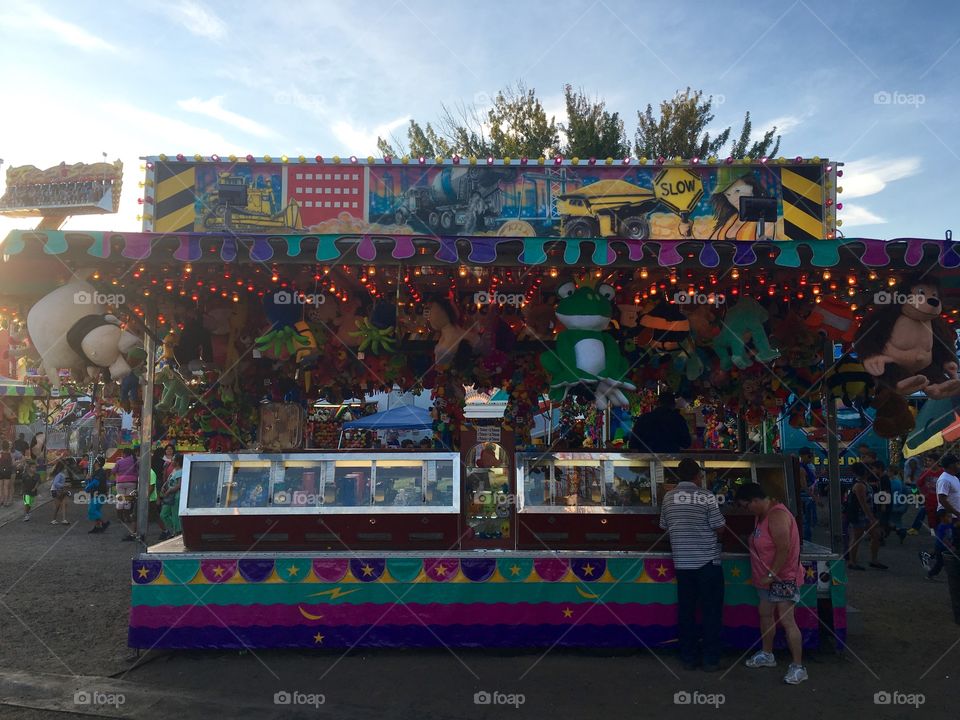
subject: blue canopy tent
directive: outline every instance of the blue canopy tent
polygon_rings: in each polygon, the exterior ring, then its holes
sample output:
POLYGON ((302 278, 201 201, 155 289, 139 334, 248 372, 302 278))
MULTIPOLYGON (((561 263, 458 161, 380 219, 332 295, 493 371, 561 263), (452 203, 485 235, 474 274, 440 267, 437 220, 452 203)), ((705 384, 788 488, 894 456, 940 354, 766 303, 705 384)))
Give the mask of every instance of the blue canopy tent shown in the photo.
POLYGON ((430 429, 432 425, 432 420, 429 409, 405 405, 343 423, 343 429, 362 429, 375 430, 386 429, 407 430, 430 429))
MULTIPOLYGON (((408 405, 404 405, 344 423, 343 430, 357 429, 368 430, 431 430, 433 422, 429 409, 408 405)), ((343 431, 340 440, 342 445, 343 431)))

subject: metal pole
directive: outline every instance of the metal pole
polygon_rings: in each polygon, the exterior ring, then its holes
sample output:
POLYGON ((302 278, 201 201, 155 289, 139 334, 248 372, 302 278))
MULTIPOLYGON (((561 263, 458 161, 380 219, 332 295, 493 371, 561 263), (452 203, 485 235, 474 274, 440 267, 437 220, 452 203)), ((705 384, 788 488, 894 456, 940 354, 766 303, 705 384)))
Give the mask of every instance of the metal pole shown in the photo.
POLYGON ((146 382, 143 392, 143 399, 141 415, 137 516, 137 531, 141 544, 146 547, 150 498, 150 482, 153 429, 153 389, 155 378, 155 355, 154 340, 157 324, 157 310, 155 306, 146 308, 149 315, 148 330, 144 338, 144 344, 146 375, 146 382))
MULTIPOLYGON (((841 508, 841 495, 839 461, 839 441, 836 402, 829 390, 825 381, 822 386, 822 392, 823 402, 827 410, 826 417, 828 448, 829 504, 831 552, 842 553, 843 547, 841 508)), ((824 342, 824 374, 832 364, 834 351, 833 342, 827 337, 824 342)))

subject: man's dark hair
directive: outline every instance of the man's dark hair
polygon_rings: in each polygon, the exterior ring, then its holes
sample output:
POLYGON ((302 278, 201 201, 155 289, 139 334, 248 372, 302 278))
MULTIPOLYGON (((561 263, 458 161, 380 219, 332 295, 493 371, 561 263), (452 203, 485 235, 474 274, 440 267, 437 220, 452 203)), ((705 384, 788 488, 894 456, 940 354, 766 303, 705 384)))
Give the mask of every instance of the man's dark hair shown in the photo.
POLYGON ((940 463, 941 467, 945 468, 952 465, 957 464, 958 460, 957 456, 951 453, 948 453, 941 458, 940 463))
POLYGON ((749 502, 756 499, 766 499, 768 496, 761 486, 756 483, 745 483, 738 488, 735 495, 735 502, 749 502))
POLYGON ((675 408, 676 404, 676 397, 673 393, 669 392, 663 392, 658 398, 658 405, 671 408, 675 408))
POLYGON ((685 458, 679 462, 677 469, 677 476, 682 481, 693 482, 702 471, 702 469, 696 461, 690 458, 685 458))
POLYGON ((851 472, 858 478, 862 479, 866 477, 868 473, 868 468, 864 463, 860 462, 854 462, 850 467, 851 472))

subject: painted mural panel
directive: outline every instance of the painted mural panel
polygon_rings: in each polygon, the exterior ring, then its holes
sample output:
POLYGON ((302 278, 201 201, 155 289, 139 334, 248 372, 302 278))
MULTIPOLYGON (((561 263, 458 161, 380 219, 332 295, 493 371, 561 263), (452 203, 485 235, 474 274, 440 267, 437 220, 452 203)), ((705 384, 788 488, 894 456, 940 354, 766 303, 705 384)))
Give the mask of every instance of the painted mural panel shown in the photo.
POLYGON ((832 223, 830 194, 823 163, 689 165, 634 165, 510 164, 496 163, 421 165, 381 162, 366 165, 310 162, 264 164, 259 162, 201 163, 159 163, 155 171, 157 209, 151 230, 173 230, 262 232, 369 233, 549 237, 614 237, 644 239, 798 240, 827 238, 832 223), (740 200, 742 196, 770 198, 775 206, 775 219, 764 224, 739 218, 740 200))

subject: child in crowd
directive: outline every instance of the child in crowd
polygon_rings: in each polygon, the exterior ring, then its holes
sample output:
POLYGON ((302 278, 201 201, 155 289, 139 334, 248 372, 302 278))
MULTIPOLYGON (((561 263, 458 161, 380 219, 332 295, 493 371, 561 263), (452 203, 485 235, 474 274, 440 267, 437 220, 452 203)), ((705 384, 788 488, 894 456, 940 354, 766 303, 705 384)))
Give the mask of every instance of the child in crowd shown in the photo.
POLYGON ((67 500, 71 494, 66 486, 66 475, 65 466, 62 460, 58 460, 53 469, 53 473, 54 477, 51 486, 51 496, 54 501, 54 510, 53 519, 50 524, 54 525, 59 524, 67 525, 71 523, 66 519, 67 509, 67 500), (58 516, 63 518, 58 521, 58 516))
POLYGON ((21 480, 24 509, 24 513, 23 522, 30 521, 33 502, 37 494, 40 481, 40 477, 37 468, 36 461, 29 460, 24 463, 24 467, 21 480))
POLYGON ((181 533, 181 529, 179 516, 180 490, 182 475, 183 455, 178 453, 173 460, 173 469, 168 480, 161 489, 161 493, 163 500, 163 507, 161 511, 161 515, 164 524, 171 537, 181 533))
POLYGON ((103 520, 102 511, 102 506, 106 500, 108 491, 108 482, 106 470, 104 469, 105 459, 101 456, 96 458, 93 472, 84 487, 89 496, 88 513, 88 519, 94 522, 94 527, 87 533, 95 534, 104 532, 111 522, 103 520))
POLYGON ((951 514, 947 509, 942 508, 937 511, 937 525, 935 531, 936 536, 934 553, 920 552, 921 563, 927 571, 926 579, 933 580, 940 572, 944 565, 943 552, 954 553, 954 529, 951 514))

